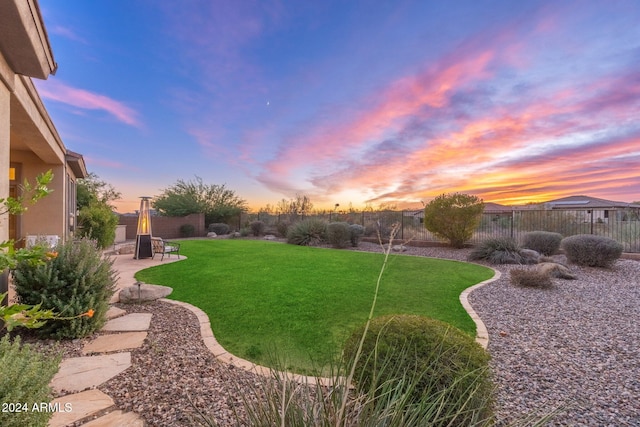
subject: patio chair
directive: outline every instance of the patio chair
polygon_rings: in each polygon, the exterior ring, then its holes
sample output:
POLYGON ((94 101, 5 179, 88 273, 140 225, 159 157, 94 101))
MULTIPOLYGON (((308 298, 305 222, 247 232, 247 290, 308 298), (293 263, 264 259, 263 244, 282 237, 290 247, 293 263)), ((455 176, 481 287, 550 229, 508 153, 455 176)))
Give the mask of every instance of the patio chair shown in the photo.
POLYGON ((178 260, 180 256, 179 253, 180 247, 180 243, 168 241, 166 241, 161 238, 153 237, 152 240, 153 255, 152 258, 153 259, 157 253, 162 253, 161 262, 166 254, 169 258, 173 254, 177 255, 178 260))

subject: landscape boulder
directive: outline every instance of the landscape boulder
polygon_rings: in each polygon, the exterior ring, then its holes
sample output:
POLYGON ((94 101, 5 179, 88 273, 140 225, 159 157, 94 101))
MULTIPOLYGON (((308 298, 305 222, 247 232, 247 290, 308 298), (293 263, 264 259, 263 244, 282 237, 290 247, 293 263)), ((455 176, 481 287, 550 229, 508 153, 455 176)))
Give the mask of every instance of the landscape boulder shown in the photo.
POLYGON ((172 293, 172 288, 166 286, 146 284, 147 283, 138 282, 132 286, 122 289, 119 294, 119 299, 121 303, 129 303, 148 302, 163 298, 172 293))
POLYGON ((534 250, 530 249, 521 249, 520 248, 519 253, 522 258, 522 263, 525 264, 537 264, 539 261, 540 257, 540 253, 534 250))
POLYGON ((537 265, 536 267, 539 272, 550 276, 556 278, 572 280, 577 278, 576 277, 569 268, 561 264, 552 262, 545 262, 537 265))
POLYGON ((212 238, 217 237, 217 234, 214 232, 208 232, 207 235, 208 238, 212 238))

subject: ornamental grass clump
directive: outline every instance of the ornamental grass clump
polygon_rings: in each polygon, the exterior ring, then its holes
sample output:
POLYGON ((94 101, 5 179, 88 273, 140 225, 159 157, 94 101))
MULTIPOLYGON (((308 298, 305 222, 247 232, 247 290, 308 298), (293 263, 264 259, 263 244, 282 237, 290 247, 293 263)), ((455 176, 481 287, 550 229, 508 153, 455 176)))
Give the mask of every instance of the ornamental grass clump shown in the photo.
POLYGON ((0 375, 0 400, 3 406, 0 416, 0 425, 4 427, 46 426, 52 414, 50 411, 40 411, 40 403, 47 404, 53 399, 49 384, 56 373, 61 359, 60 356, 50 357, 33 350, 30 345, 21 345, 20 337, 10 340, 9 335, 5 335, 0 341, 0 366, 2 366, 2 375, 0 375), (34 411, 33 404, 38 405, 34 411))
POLYGON ((327 223, 322 220, 311 218, 313 219, 308 219, 292 224, 287 231, 287 243, 305 246, 318 246, 326 240, 327 228, 327 223))
POLYGON ((104 257, 94 241, 84 239, 69 241, 56 248, 57 256, 38 266, 24 262, 19 262, 13 276, 16 291, 20 304, 41 304, 42 309, 55 311, 62 319, 51 319, 37 331, 39 335, 59 339, 84 337, 96 331, 104 325, 110 299, 115 289, 116 274, 112 267, 113 261, 104 257), (91 309, 91 316, 84 316, 91 309))
POLYGON ((532 231, 534 232, 529 232, 524 235, 523 240, 522 247, 536 251, 541 254, 547 256, 551 256, 558 252, 563 236, 559 233, 543 231, 532 231))
POLYGON ((498 237, 487 239, 475 246, 469 255, 469 260, 485 260, 493 264, 520 264, 533 263, 533 259, 529 257, 525 257, 520 253, 520 249, 515 240, 509 237, 498 237))
POLYGON ((621 255, 623 250, 623 246, 615 240, 607 237, 587 234, 568 236, 562 240, 561 247, 564 251, 569 262, 579 265, 594 267, 610 267, 621 255))

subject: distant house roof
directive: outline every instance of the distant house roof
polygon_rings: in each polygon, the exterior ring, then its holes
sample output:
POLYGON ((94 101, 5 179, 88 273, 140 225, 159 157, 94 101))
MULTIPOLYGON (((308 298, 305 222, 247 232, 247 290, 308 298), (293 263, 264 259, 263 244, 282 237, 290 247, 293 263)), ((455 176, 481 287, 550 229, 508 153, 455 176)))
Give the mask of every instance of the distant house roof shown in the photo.
POLYGON ((513 210, 513 207, 491 202, 485 202, 484 205, 484 212, 508 212, 513 210))
POLYGON ((543 206, 548 209, 604 209, 629 208, 640 209, 640 205, 631 203, 607 200, 584 195, 577 195, 557 199, 545 202, 543 206))

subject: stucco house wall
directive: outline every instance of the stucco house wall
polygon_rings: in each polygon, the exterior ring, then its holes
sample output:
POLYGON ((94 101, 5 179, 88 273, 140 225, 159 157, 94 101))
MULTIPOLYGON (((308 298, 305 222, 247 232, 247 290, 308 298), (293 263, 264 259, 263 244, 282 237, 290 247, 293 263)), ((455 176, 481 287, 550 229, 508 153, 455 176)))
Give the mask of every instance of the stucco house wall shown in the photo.
POLYGON ((10 229, 8 215, 0 215, 0 242, 12 238, 16 240, 24 239, 28 235, 56 235, 64 240, 72 235, 75 227, 75 183, 78 178, 87 177, 87 173, 82 156, 67 149, 46 110, 31 78, 47 79, 57 68, 37 0, 1 0, 0 5, 0 198, 7 198, 12 190, 19 194, 20 185, 25 178, 33 184, 37 175, 52 169, 54 177, 48 188, 54 191, 20 216, 11 220, 18 224, 10 229), (11 173, 15 175, 14 179, 9 178, 11 173))

